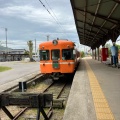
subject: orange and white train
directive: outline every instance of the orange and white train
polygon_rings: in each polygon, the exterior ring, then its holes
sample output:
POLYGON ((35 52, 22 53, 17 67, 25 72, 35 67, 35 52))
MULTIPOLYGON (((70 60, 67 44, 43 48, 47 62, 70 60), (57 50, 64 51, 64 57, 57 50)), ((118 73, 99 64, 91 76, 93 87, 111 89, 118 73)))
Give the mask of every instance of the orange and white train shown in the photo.
POLYGON ((40 55, 40 65, 41 73, 44 73, 49 74, 50 78, 53 78, 51 79, 56 80, 65 75, 74 73, 75 69, 77 66, 79 62, 79 52, 75 49, 75 45, 74 42, 67 40, 60 40, 56 39, 58 40, 48 41, 44 42, 39 45, 40 55))

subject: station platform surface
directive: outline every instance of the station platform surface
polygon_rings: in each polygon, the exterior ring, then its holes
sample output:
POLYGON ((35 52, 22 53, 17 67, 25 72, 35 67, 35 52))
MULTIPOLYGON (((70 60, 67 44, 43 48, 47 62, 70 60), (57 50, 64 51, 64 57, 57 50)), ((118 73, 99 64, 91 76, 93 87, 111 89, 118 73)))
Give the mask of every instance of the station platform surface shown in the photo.
POLYGON ((63 120, 120 120, 120 69, 111 67, 105 64, 100 61, 95 60, 90 57, 87 57, 83 59, 82 58, 74 77, 71 89, 67 103, 63 118, 63 120))

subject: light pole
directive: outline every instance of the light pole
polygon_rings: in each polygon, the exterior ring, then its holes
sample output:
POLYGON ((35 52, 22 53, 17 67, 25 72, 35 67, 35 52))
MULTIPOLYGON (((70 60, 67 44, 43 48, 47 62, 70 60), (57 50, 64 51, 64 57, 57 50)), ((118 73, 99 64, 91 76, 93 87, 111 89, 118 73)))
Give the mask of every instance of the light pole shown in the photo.
POLYGON ((7 47, 7 28, 5 28, 5 32, 6 38, 6 49, 7 47))
POLYGON ((49 41, 49 35, 47 35, 47 41, 49 41))
POLYGON ((6 43, 6 52, 8 52, 7 45, 7 28, 1 27, 1 28, 5 29, 5 33, 6 43))
POLYGON ((35 40, 35 62, 36 60, 36 38, 35 40))

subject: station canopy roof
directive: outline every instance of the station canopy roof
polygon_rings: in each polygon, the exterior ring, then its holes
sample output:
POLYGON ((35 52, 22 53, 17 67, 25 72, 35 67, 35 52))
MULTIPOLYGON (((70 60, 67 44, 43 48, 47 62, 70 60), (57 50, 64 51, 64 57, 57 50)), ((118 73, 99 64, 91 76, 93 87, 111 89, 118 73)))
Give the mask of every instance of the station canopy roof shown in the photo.
POLYGON ((80 43, 91 47, 92 48, 102 45, 104 42, 104 45, 106 41, 110 39, 114 39, 116 40, 119 35, 120 31, 120 0, 71 0, 71 3, 73 11, 75 22, 78 34, 80 41, 80 43), (115 31, 116 30, 118 31, 115 31))

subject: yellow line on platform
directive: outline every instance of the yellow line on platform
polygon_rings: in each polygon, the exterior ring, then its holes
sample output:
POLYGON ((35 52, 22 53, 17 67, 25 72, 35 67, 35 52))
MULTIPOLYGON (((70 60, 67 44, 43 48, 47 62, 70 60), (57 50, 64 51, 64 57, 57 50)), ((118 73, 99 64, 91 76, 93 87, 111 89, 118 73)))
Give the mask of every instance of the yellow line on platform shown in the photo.
POLYGON ((87 70, 88 75, 90 83, 90 85, 92 93, 94 105, 96 113, 97 120, 115 120, 115 119, 110 108, 106 99, 103 92, 102 91, 102 90, 94 73, 90 67, 87 61, 85 61, 85 63, 87 70))

